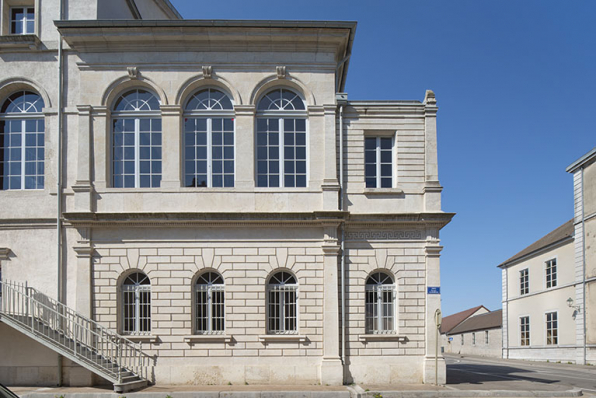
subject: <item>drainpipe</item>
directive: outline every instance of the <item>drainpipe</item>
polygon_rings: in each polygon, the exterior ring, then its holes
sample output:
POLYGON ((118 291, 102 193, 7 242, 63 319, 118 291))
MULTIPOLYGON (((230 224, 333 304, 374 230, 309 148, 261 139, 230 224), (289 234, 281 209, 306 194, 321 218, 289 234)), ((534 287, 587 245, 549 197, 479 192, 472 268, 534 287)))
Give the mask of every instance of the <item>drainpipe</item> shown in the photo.
MULTIPOLYGON (((346 305, 345 292, 346 288, 345 277, 345 220, 341 225, 341 238, 340 247, 341 257, 340 262, 341 284, 341 360, 343 365, 346 366, 346 323, 345 319, 346 313, 346 305)), ((339 196, 338 209, 343 212, 344 208, 344 155, 343 112, 344 105, 347 104, 347 93, 336 93, 336 100, 339 106, 339 148, 340 146, 339 155, 339 196)))
POLYGON ((585 240, 586 236, 585 225, 584 192, 584 169, 582 166, 581 171, 581 192, 582 212, 581 216, 582 220, 582 275, 583 284, 582 282, 583 308, 583 365, 587 365, 587 338, 586 305, 586 247, 585 240))
MULTIPOLYGON (((62 255, 62 202, 63 198, 62 193, 62 171, 63 121, 63 40, 61 32, 58 31, 59 35, 58 48, 58 108, 57 115, 58 119, 57 138, 57 227, 57 301, 63 304, 63 268, 62 264, 63 260, 62 255)), ((61 355, 58 355, 58 386, 63 385, 63 359, 61 355)), ((60 0, 59 7, 59 19, 63 21, 64 15, 64 1, 60 0)))

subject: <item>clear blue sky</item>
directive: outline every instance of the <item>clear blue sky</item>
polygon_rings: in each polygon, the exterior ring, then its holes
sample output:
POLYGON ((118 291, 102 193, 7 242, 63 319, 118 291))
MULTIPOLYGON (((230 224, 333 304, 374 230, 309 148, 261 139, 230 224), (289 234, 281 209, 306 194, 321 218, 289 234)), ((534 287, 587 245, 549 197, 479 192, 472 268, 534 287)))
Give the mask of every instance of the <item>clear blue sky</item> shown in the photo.
POLYGON ((438 101, 439 176, 443 187, 443 211, 458 213, 441 234, 444 249, 441 256, 443 313, 449 314, 482 304, 492 310, 501 308, 501 275, 497 265, 571 218, 573 214, 572 178, 564 169, 596 145, 596 1, 505 0, 487 1, 308 0, 281 2, 258 0, 221 0, 214 2, 191 0, 171 0, 185 19, 247 19, 348 20, 358 22, 346 89, 350 99, 423 99, 426 88, 434 90, 438 101))

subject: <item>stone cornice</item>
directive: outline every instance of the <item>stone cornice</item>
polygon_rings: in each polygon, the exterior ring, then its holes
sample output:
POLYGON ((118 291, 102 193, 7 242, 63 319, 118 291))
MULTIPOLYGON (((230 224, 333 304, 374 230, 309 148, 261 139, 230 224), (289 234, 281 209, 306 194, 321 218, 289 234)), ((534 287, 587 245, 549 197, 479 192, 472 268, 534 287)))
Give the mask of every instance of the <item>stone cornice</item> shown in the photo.
POLYGON ((341 212, 284 213, 82 213, 68 212, 63 214, 66 222, 75 227, 86 226, 109 227, 117 225, 167 227, 171 226, 190 227, 199 225, 210 226, 260 226, 281 225, 304 226, 325 226, 331 223, 339 224, 345 217, 345 213, 341 212))
POLYGON ((356 22, 266 21, 205 21, 189 20, 167 21, 55 21, 56 26, 70 47, 78 51, 124 51, 143 48, 153 51, 228 51, 321 52, 327 51, 337 53, 339 57, 351 50, 352 37, 356 26, 356 22))
POLYGON ((335 211, 319 212, 287 213, 163 213, 100 213, 68 212, 64 213, 64 219, 67 224, 77 227, 87 226, 102 227, 112 227, 116 225, 121 225, 133 227, 139 226, 168 227, 172 226, 185 227, 190 227, 199 225, 228 227, 233 226, 270 226, 274 225, 295 226, 319 226, 323 227, 335 225, 345 222, 348 230, 383 229, 408 228, 442 228, 451 220, 455 213, 386 214, 351 214, 347 212, 335 211))
POLYGON ((347 228, 358 229, 398 226, 418 225, 422 224, 427 227, 432 227, 441 228, 448 224, 455 215, 455 213, 425 213, 391 214, 384 213, 380 214, 349 214, 346 222, 347 228))
POLYGON ((30 229, 38 229, 42 228, 47 229, 52 228, 56 228, 56 219, 54 218, 52 219, 4 219, 0 221, 0 230, 30 229))

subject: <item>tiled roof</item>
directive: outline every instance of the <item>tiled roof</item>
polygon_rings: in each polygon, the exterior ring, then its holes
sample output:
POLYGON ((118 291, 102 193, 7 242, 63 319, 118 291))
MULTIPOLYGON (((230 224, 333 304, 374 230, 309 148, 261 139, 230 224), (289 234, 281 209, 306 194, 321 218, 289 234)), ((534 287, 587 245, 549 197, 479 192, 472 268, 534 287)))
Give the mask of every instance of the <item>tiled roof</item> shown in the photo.
POLYGON ((451 335, 474 331, 481 330, 485 330, 497 328, 502 328, 502 310, 497 310, 495 311, 470 317, 461 323, 451 330, 448 334, 451 335))
POLYGON ((538 251, 549 246, 562 241, 574 235, 574 231, 573 218, 567 222, 521 251, 498 266, 499 267, 505 267, 514 261, 538 251))
POLYGON ((454 328, 477 311, 482 308, 484 308, 488 311, 485 306, 479 305, 481 306, 474 307, 449 316, 443 318, 440 330, 441 333, 448 333, 454 328))

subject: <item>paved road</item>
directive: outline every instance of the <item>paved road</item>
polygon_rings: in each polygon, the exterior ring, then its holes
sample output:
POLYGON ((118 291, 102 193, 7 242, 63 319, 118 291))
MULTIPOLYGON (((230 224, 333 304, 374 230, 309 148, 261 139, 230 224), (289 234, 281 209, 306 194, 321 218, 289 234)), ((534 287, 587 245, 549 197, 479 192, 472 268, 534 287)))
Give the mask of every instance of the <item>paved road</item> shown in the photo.
POLYGON ((583 390, 585 395, 591 395, 596 396, 596 367, 561 364, 531 362, 514 360, 494 359, 474 357, 463 357, 446 354, 445 357, 447 365, 447 386, 463 390, 528 390, 537 391, 541 390, 556 391, 569 390, 578 388, 583 390))

